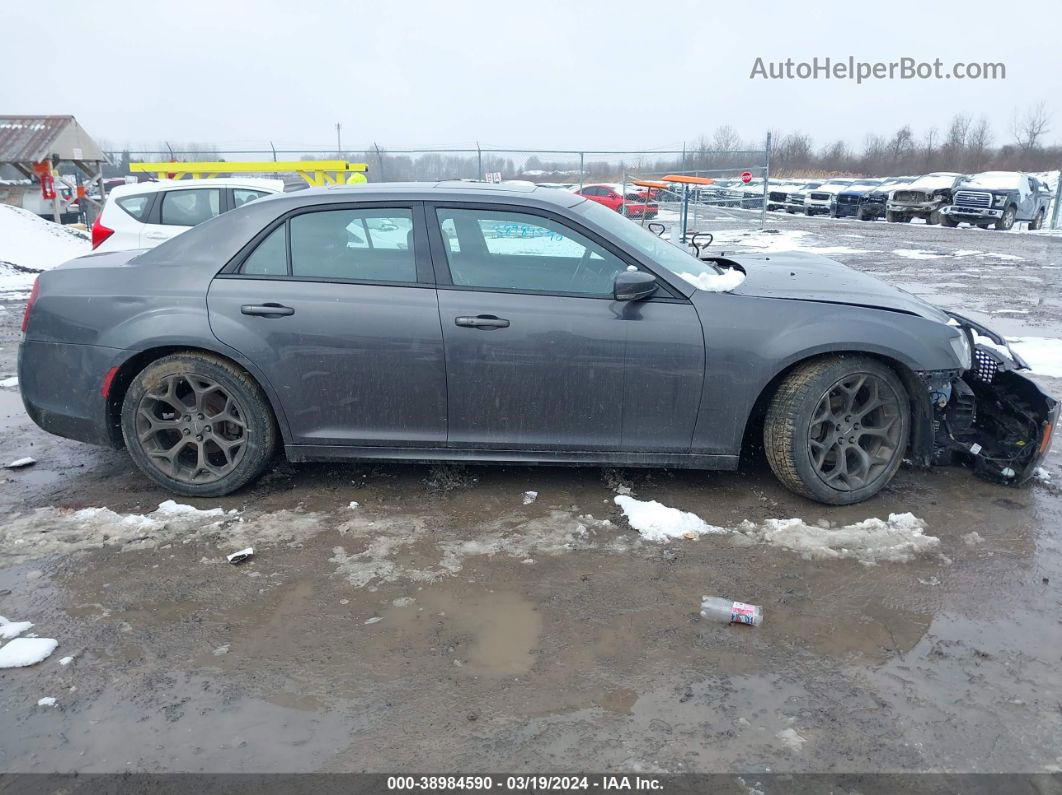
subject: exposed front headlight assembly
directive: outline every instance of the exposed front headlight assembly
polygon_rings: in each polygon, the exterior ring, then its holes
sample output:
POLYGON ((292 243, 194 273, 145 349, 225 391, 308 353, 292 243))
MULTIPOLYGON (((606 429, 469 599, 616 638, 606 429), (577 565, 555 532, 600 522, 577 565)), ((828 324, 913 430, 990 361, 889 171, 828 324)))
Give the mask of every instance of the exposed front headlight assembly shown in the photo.
POLYGON ((1007 194, 996 194, 993 198, 993 202, 995 206, 1001 206, 1006 203, 1007 198, 1007 194))
POLYGON ((972 348, 967 333, 963 330, 956 328, 956 333, 949 343, 959 362, 962 369, 967 370, 972 367, 972 348))

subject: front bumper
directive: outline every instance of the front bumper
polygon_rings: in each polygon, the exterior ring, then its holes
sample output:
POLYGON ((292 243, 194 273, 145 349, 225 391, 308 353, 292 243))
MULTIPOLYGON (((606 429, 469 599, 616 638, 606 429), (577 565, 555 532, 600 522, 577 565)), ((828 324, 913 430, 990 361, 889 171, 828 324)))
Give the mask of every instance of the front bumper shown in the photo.
POLYGON ((804 206, 805 214, 812 215, 824 214, 829 215, 831 212, 831 203, 822 203, 811 201, 807 201, 804 206))
POLYGON ((861 205, 857 204, 837 204, 835 213, 836 217, 854 217, 860 214, 861 205))
POLYGON ((891 212, 900 213, 928 214, 940 209, 940 202, 903 203, 893 202, 889 201, 886 206, 887 210, 891 212))
POLYGON ((937 464, 966 463, 979 476, 997 483, 1016 486, 1030 480, 1049 452, 1062 404, 1018 371, 1029 369, 1027 364, 1010 350, 1004 338, 968 318, 952 314, 953 320, 969 337, 973 345, 973 367, 947 384, 944 392, 936 392, 934 457, 937 464))
POLYGON ((1003 209, 971 207, 951 205, 941 209, 942 214, 958 219, 975 219, 979 220, 990 219, 997 219, 1002 217, 1003 213, 1003 209))

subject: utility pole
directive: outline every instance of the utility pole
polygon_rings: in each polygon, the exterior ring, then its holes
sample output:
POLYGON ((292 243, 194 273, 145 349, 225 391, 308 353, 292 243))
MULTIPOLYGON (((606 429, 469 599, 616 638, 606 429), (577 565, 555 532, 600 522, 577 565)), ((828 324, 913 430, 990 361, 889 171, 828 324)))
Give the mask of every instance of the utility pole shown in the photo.
POLYGON ((343 150, 342 151, 341 138, 341 123, 337 122, 335 125, 337 138, 337 155, 341 155, 343 150))

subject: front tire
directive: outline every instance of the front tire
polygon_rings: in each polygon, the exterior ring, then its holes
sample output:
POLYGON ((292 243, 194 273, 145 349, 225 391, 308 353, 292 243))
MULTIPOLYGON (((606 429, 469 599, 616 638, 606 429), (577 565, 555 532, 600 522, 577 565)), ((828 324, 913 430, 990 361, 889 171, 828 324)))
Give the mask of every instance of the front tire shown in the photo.
POLYGON ((946 227, 953 228, 957 227, 959 223, 956 219, 951 216, 943 213, 940 217, 941 219, 941 224, 946 227))
POLYGON ((134 464, 153 481, 182 496, 219 497, 237 490, 259 476, 274 453, 277 435, 273 412, 260 386, 244 371, 223 358, 204 353, 190 352, 167 356, 152 363, 135 376, 123 400, 121 422, 124 441, 134 464))
POLYGON ((1016 216, 1016 209, 1012 204, 1006 208, 1003 215, 995 224, 995 228, 998 230, 1008 231, 1013 227, 1016 216))
POLYGON ((864 356, 840 355, 815 359, 798 366, 782 382, 772 400, 764 424, 764 446, 770 466, 783 485, 795 493, 826 504, 845 505, 867 500, 885 486, 899 469, 907 447, 910 424, 909 399, 902 382, 892 369, 875 359, 864 356))

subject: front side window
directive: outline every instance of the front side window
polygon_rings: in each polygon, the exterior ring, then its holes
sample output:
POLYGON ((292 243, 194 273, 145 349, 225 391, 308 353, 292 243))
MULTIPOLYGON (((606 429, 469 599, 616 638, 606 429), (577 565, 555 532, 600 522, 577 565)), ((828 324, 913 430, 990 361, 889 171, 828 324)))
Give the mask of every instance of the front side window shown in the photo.
POLYGON ((167 191, 163 193, 161 212, 161 223, 165 225, 195 226, 219 214, 221 199, 221 191, 217 188, 207 188, 203 189, 188 189, 167 191))
POLYGON ((309 212, 289 219, 292 276, 333 279, 402 282, 417 282, 417 275, 414 255, 412 210, 404 208, 354 209, 309 212))
POLYGON ((453 284, 461 286, 552 293, 563 293, 597 297, 611 297, 616 275, 629 267, 622 260, 566 225, 545 217, 513 212, 439 208, 437 212, 453 284))

